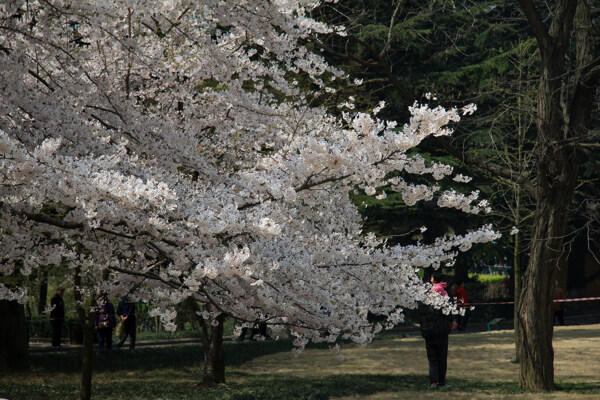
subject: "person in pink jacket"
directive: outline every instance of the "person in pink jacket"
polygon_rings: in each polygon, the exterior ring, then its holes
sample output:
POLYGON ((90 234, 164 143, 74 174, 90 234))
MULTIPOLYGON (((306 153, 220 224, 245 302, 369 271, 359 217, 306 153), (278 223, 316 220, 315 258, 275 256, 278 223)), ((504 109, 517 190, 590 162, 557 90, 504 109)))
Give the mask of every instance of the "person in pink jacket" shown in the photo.
POLYGON ((442 277, 441 273, 438 273, 437 271, 432 274, 431 278, 432 288, 433 291, 445 296, 449 295, 448 294, 446 290, 447 285, 446 282, 441 281, 442 277))

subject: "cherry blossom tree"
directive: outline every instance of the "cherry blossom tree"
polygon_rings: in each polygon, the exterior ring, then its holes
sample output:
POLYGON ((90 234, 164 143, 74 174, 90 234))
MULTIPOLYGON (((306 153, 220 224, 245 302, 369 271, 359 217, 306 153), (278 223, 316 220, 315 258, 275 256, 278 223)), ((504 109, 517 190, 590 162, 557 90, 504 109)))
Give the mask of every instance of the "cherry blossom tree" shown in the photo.
MULTIPOLYGON (((351 99, 342 105, 343 117, 336 117, 320 105, 332 90, 330 82, 348 77, 302 45, 308 35, 333 29, 308 17, 317 0, 95 1, 46 0, 0 2, 0 131, 1 273, 29 274, 38 264, 67 263, 90 283, 75 290, 91 298, 98 289, 118 295, 130 292, 137 299, 150 302, 167 327, 174 328, 175 304, 192 303, 204 328, 205 384, 225 381, 218 335, 226 315, 248 324, 258 320, 290 329, 299 352, 309 340, 335 342, 340 336, 365 344, 382 328, 402 322, 404 310, 422 301, 450 310, 450 303, 432 293, 416 274, 419 268, 452 264, 454 255, 475 243, 491 241, 499 235, 489 226, 425 244, 392 247, 361 231, 361 217, 349 196, 356 189, 383 199, 386 189, 400 192, 406 204, 437 198, 438 205, 476 214, 489 208, 474 192, 465 194, 410 182, 410 176, 427 174, 438 180, 454 177, 451 167, 407 153, 430 135, 449 135, 462 114, 474 112, 472 104, 460 110, 413 104, 409 123, 402 125, 376 118, 380 107, 369 114, 353 112, 351 99), (60 219, 39 212, 48 203, 61 210, 60 219), (386 315, 385 322, 373 324, 366 319, 369 312, 386 315)), ((27 292, 0 284, 0 298, 24 301, 27 292)))

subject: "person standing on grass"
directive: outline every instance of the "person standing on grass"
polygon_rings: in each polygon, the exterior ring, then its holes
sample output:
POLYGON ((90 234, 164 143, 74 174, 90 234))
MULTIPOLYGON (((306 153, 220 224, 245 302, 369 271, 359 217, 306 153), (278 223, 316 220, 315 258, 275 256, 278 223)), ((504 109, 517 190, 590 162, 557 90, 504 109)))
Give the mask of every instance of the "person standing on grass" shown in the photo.
POLYGON ((116 325, 115 310, 106 293, 103 293, 100 299, 100 306, 95 321, 95 328, 98 333, 98 346, 102 351, 106 346, 106 349, 112 349, 112 337, 113 329, 116 325))
POLYGON ((65 315, 64 306, 64 301, 62 297, 64 293, 64 288, 57 289, 55 294, 52 298, 50 304, 52 306, 52 310, 50 312, 50 319, 52 330, 52 347, 56 348, 61 347, 62 327, 65 315))
MULTIPOLYGON (((553 318, 553 325, 556 325, 557 318, 560 325, 565 325, 564 316, 564 311, 566 308, 566 302, 553 302, 554 317, 553 318)), ((561 299, 565 299, 566 297, 564 292, 559 286, 558 280, 556 280, 553 295, 553 300, 561 299)))
MULTIPOLYGON (((447 355, 448 353, 448 337, 453 327, 452 317, 448 315, 443 314, 443 312, 425 304, 419 304, 419 314, 420 330, 422 335, 425 340, 427 356, 429 364, 429 389, 435 389, 446 386, 447 355)), ((432 290, 444 296, 448 295, 446 291, 446 283, 442 281, 442 276, 440 271, 434 271, 430 280, 433 285, 432 290)))
POLYGON ((456 289, 452 292, 452 297, 456 298, 457 304, 460 308, 464 310, 464 315, 458 315, 457 318, 458 326, 458 330, 463 331, 465 330, 467 325, 469 316, 468 295, 466 290, 464 287, 464 283, 462 280, 458 280, 456 289))
POLYGON ((124 295, 121 299, 118 304, 117 309, 117 313, 120 317, 125 329, 125 336, 118 342, 117 347, 121 348, 128 336, 130 338, 130 342, 129 346, 130 350, 135 348, 136 332, 136 326, 135 303, 128 300, 128 295, 124 295))

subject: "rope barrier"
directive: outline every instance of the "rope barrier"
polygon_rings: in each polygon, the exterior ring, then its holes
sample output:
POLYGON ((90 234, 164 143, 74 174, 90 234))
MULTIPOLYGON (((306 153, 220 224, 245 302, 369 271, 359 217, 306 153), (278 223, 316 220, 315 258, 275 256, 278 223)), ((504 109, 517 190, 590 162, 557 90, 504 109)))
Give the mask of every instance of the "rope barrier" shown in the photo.
MULTIPOLYGON (((554 303, 571 302, 585 301, 600 300, 600 297, 584 297, 580 298, 558 299, 553 300, 554 303)), ((510 304, 514 304, 514 301, 505 301, 503 302, 487 302, 469 303, 465 303, 463 304, 467 306, 476 305, 487 305, 510 304)))
POLYGON ((583 301, 596 300, 600 300, 600 297, 585 297, 581 298, 565 299, 557 299, 553 301, 555 302, 568 302, 583 301))
POLYGON ((468 302, 470 303, 464 303, 459 306, 485 305, 489 305, 506 304, 514 304, 514 301, 506 301, 504 302, 480 302, 474 303, 468 302))

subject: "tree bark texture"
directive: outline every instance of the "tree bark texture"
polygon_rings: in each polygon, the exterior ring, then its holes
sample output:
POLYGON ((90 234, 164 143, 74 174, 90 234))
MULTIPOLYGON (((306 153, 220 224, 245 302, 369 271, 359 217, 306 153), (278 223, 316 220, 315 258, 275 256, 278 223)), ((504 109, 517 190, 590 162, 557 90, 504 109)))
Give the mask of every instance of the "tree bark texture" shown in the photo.
POLYGON ((25 316, 24 306, 14 301, 0 300, 0 314, 2 318, 0 325, 0 373, 23 371, 29 370, 28 335, 27 322, 25 316))
POLYGON ((204 355, 203 386, 213 386, 220 383, 225 383, 225 363, 223 345, 223 325, 225 317, 222 313, 216 319, 219 325, 215 326, 211 325, 208 346, 203 347, 204 355))
POLYGON ((93 367, 93 348, 95 332, 93 326, 93 322, 90 321, 90 317, 88 317, 87 321, 82 321, 83 336, 82 357, 82 366, 80 394, 80 400, 90 400, 91 398, 93 367))
POLYGON ((559 268, 564 265, 565 251, 562 244, 567 231, 568 213, 578 179, 581 156, 577 144, 587 140, 593 93, 598 80, 597 63, 594 59, 594 47, 589 5, 583 0, 558 0, 553 3, 552 17, 548 28, 538 14, 532 0, 519 0, 538 41, 541 59, 537 111, 538 111, 537 128, 538 145, 536 149, 537 168, 536 195, 536 207, 529 262, 525 274, 518 309, 519 322, 518 338, 518 356, 520 364, 520 387, 536 390, 554 390, 552 306, 554 282, 559 268))
MULTIPOLYGON (((82 286, 81 273, 81 268, 76 266, 74 276, 74 296, 76 301, 77 307, 78 318, 82 328, 83 334, 82 359, 82 366, 80 386, 80 400, 90 400, 92 387, 93 364, 93 360, 94 326, 95 312, 87 312, 83 305, 83 299, 81 293, 78 289, 82 286)), ((95 305, 94 298, 90 299, 89 310, 95 305)))
MULTIPOLYGON (((565 256, 563 252, 563 237, 566 231, 566 225, 568 214, 568 209, 572 199, 574 184, 569 185, 565 183, 549 193, 546 193, 538 199, 529 262, 524 278, 523 286, 518 305, 518 321, 519 326, 516 331, 518 343, 517 348, 520 367, 520 383, 521 387, 537 390, 554 390, 554 370, 553 366, 554 356, 552 344, 553 330, 552 322, 553 318, 552 306, 554 279, 561 257, 565 256)), ((577 175, 570 175, 575 183, 577 175)))
MULTIPOLYGON (((225 314, 220 314, 216 319, 218 325, 214 326, 204 319, 201 315, 201 309, 198 303, 191 298, 187 300, 187 304, 195 318, 200 331, 204 358, 203 378, 202 383, 203 386, 210 387, 220 383, 225 383, 225 363, 223 345, 223 341, 225 314)), ((212 310, 210 305, 205 305, 208 311, 212 310)))

